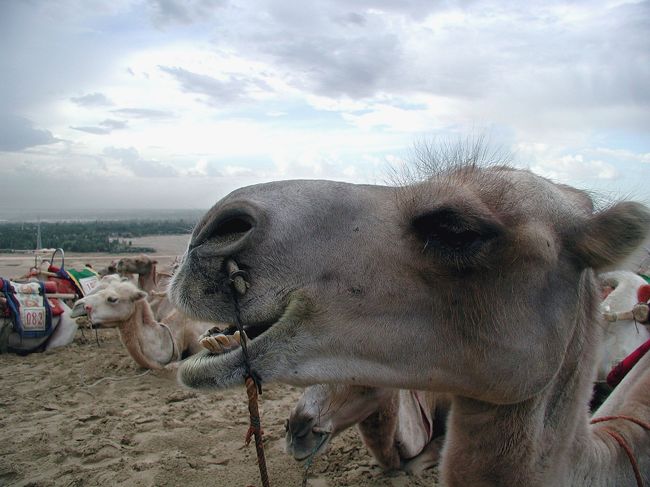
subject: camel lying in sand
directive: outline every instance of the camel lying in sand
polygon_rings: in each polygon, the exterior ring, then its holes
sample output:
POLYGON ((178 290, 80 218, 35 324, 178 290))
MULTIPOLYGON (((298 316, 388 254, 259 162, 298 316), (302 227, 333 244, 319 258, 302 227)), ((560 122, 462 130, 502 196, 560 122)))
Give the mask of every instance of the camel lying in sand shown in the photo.
POLYGON ((117 273, 123 277, 138 274, 138 287, 148 293, 154 290, 158 287, 158 279, 156 266, 157 261, 144 254, 134 257, 125 257, 120 259, 117 264, 117 273))
MULTIPOLYGON (((16 352, 22 354, 29 353, 36 351, 48 350, 69 345, 74 339, 78 326, 75 320, 72 316, 72 310, 60 299, 58 305, 64 310, 60 315, 52 317, 52 325, 54 330, 47 340, 43 343, 37 339, 21 339, 18 333, 12 333, 8 331, 14 327, 11 318, 0 317, 0 330, 8 330, 2 332, 2 336, 0 340, 2 347, 8 351, 16 352), (35 344, 32 349, 31 341, 35 344)), ((6 305, 6 299, 0 296, 0 312, 6 305)))
POLYGON ((148 300, 156 320, 165 320, 169 314, 173 313, 176 310, 169 300, 167 293, 167 289, 174 272, 178 265, 176 261, 166 269, 162 271, 157 271, 157 261, 144 254, 132 258, 128 257, 120 259, 117 265, 117 270, 120 276, 127 276, 135 274, 138 276, 137 281, 138 287, 148 293, 148 300))
POLYGON ((110 282, 102 289, 77 301, 72 316, 87 315, 94 327, 107 328, 118 328, 121 340, 134 360, 144 368, 159 370, 187 356, 198 352, 201 348, 197 338, 208 329, 214 327, 214 323, 208 323, 191 320, 179 312, 168 316, 166 323, 155 321, 149 304, 146 300, 147 293, 127 281, 110 282))
POLYGON ((601 309, 605 315, 605 331, 602 346, 602 356, 598 366, 597 375, 597 381, 605 381, 612 368, 650 338, 650 328, 634 322, 631 311, 637 303, 637 292, 640 287, 645 285, 646 281, 636 274, 626 271, 614 271, 599 275, 602 286, 610 290, 601 305, 601 309))
MULTIPOLYGON (((330 382, 426 390, 452 394, 452 403, 440 467, 441 482, 448 486, 613 486, 650 484, 650 354, 645 355, 591 418, 588 409, 602 336, 595 271, 616 266, 641 245, 650 228, 650 211, 641 204, 626 201, 596 212, 587 193, 555 183, 524 170, 476 164, 486 152, 479 149, 471 153, 451 152, 452 164, 437 165, 439 153, 430 150, 431 172, 423 181, 399 188, 324 181, 281 181, 238 189, 216 204, 197 225, 171 289, 172 301, 189 315, 206 320, 235 322, 264 331, 248 343, 249 364, 260 381, 279 381, 301 385, 330 382), (234 259, 250 284, 243 297, 233 293, 224 262, 234 259)), ((201 353, 187 359, 178 370, 183 384, 198 388, 240 387, 246 369, 241 349, 222 354, 201 353)))
POLYGON ((442 444, 442 437, 449 401, 431 392, 330 384, 319 384, 307 388, 292 411, 286 425, 286 450, 297 460, 303 460, 312 455, 325 452, 332 438, 351 426, 357 425, 364 443, 381 467, 387 470, 402 469, 416 475, 437 464, 442 444))

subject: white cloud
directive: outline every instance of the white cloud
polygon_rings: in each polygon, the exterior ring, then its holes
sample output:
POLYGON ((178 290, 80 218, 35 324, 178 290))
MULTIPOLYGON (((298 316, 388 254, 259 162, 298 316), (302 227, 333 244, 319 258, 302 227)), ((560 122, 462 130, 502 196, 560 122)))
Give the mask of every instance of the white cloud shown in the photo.
POLYGON ((497 142, 512 146, 528 166, 569 183, 622 185, 631 179, 641 180, 650 159, 650 57, 649 42, 650 3, 601 0, 511 2, 362 0, 352 3, 341 0, 232 2, 217 0, 132 0, 85 2, 66 0, 54 3, 38 0, 31 2, 5 2, 0 5, 0 57, 4 60, 0 103, 0 179, 27 160, 30 172, 41 166, 87 181, 118 178, 127 186, 144 177, 195 185, 217 180, 220 188, 277 178, 317 177, 366 182, 381 180, 391 159, 398 166, 415 138, 473 132, 475 127, 489 127, 497 142))

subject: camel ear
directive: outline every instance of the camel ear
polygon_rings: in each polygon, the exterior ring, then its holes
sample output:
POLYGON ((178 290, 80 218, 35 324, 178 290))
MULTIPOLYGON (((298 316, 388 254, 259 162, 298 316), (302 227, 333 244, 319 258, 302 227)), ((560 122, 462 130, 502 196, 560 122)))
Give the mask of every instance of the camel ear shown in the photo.
POLYGON ((133 294, 131 298, 133 302, 141 300, 147 297, 148 295, 149 294, 142 290, 138 290, 135 294, 133 294))
POLYGON ((569 246, 583 268, 589 267, 597 270, 620 263, 629 256, 644 242, 650 230, 650 210, 642 204, 631 202, 624 202, 615 205, 604 211, 591 215, 577 230, 569 240, 569 246))

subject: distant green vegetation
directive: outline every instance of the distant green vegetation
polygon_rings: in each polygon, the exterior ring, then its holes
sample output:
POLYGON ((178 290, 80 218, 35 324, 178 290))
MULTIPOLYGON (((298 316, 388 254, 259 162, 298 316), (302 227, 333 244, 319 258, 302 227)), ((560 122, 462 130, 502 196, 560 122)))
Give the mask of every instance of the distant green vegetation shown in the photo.
MULTIPOLYGON (((145 252, 150 253, 156 251, 150 247, 134 247, 130 239, 151 235, 189 234, 197 221, 186 219, 176 220, 144 220, 77 222, 40 222, 42 247, 47 248, 62 248, 66 251, 79 252, 104 252, 117 253, 132 252, 136 253, 145 252)), ((36 248, 38 223, 0 223, 0 250, 32 250, 36 248)))

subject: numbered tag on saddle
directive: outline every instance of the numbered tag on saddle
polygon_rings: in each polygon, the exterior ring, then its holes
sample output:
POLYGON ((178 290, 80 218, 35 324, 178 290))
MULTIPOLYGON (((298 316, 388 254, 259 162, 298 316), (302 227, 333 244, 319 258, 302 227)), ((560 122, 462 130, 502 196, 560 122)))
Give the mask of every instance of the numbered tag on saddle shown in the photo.
POLYGON ((96 288, 99 283, 99 278, 96 276, 89 276, 91 277, 79 278, 78 281, 81 288, 84 296, 89 294, 96 288))
POLYGON ((31 307, 21 306, 20 311, 23 329, 28 332, 44 332, 47 327, 47 315, 45 307, 31 307))
POLYGON ((2 280, 2 287, 3 293, 6 297, 8 307, 12 316, 15 331, 23 338, 39 338, 48 336, 53 332, 52 312, 48 301, 45 296, 45 285, 41 282, 16 283, 12 281, 2 280))

